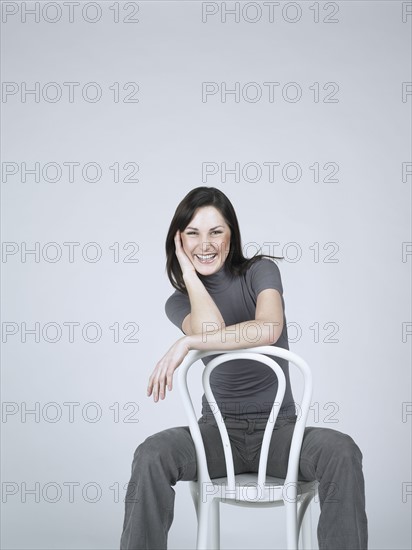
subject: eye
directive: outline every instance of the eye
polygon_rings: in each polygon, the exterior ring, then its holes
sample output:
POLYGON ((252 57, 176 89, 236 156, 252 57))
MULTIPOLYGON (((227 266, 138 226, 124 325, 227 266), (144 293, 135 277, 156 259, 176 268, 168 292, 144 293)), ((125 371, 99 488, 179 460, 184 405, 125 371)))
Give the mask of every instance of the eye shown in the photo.
MULTIPOLYGON (((198 234, 194 231, 188 231, 184 233, 187 235, 193 235, 198 234)), ((223 232, 220 230, 215 230, 210 233, 214 234, 220 234, 223 232)))

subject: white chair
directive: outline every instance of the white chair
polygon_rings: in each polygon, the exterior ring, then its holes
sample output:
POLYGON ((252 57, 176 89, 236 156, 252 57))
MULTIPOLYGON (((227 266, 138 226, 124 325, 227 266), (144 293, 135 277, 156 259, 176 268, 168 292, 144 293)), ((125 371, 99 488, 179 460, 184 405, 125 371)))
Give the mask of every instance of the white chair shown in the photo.
POLYGON ((300 535, 303 549, 312 549, 311 534, 310 502, 317 493, 318 481, 304 482, 298 481, 299 457, 312 394, 312 376, 308 365, 303 359, 291 351, 271 345, 240 350, 208 351, 191 350, 178 369, 178 383, 192 438, 195 446, 197 459, 197 481, 189 481, 190 488, 196 511, 198 523, 196 549, 201 550, 211 549, 216 550, 220 549, 220 502, 233 505, 253 507, 268 507, 285 506, 286 514, 286 537, 288 550, 297 550, 300 535), (225 424, 210 387, 209 379, 212 370, 222 363, 235 359, 252 359, 271 367, 278 378, 278 389, 264 433, 259 462, 258 473, 235 474, 230 442, 225 424), (296 365, 303 375, 304 389, 291 444, 286 478, 282 479, 266 475, 269 446, 273 429, 285 391, 285 378, 282 370, 276 361, 267 355, 283 358, 291 364, 296 365), (187 374, 190 367, 198 360, 206 356, 219 354, 205 366, 202 378, 205 396, 211 407, 222 439, 225 457, 227 477, 210 479, 203 441, 188 387, 187 374))

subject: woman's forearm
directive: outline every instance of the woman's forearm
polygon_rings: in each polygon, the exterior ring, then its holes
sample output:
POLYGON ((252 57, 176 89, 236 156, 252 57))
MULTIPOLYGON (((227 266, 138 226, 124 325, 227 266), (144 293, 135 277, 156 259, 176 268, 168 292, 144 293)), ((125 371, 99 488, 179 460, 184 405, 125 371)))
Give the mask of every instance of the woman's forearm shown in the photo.
POLYGON ((281 332, 280 323, 258 320, 250 320, 226 327, 212 333, 199 333, 184 337, 188 348, 192 350, 234 350, 274 344, 279 339, 281 332))
POLYGON ((192 332, 195 334, 203 334, 206 332, 215 331, 225 326, 224 320, 218 308, 203 284, 194 271, 183 276, 185 284, 188 294, 191 306, 191 314, 190 316, 192 332))

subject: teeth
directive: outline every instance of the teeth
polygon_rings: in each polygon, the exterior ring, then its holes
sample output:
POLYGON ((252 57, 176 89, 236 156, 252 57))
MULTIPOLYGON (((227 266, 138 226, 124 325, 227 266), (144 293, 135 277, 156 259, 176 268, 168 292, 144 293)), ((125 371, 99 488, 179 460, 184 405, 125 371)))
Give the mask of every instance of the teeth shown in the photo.
POLYGON ((212 258, 217 254, 211 254, 209 255, 204 256, 200 255, 196 255, 199 259, 203 260, 207 260, 212 258))

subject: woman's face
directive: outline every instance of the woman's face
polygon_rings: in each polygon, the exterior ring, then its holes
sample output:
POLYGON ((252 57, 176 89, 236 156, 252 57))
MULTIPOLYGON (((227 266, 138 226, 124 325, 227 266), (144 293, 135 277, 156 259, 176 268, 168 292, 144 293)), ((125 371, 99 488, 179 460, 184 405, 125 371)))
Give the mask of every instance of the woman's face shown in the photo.
POLYGON ((195 267, 196 271, 205 276, 210 275, 218 271, 223 265, 229 253, 231 232, 229 227, 222 216, 219 210, 212 206, 204 206, 198 208, 189 224, 181 233, 182 242, 184 251, 195 267))

